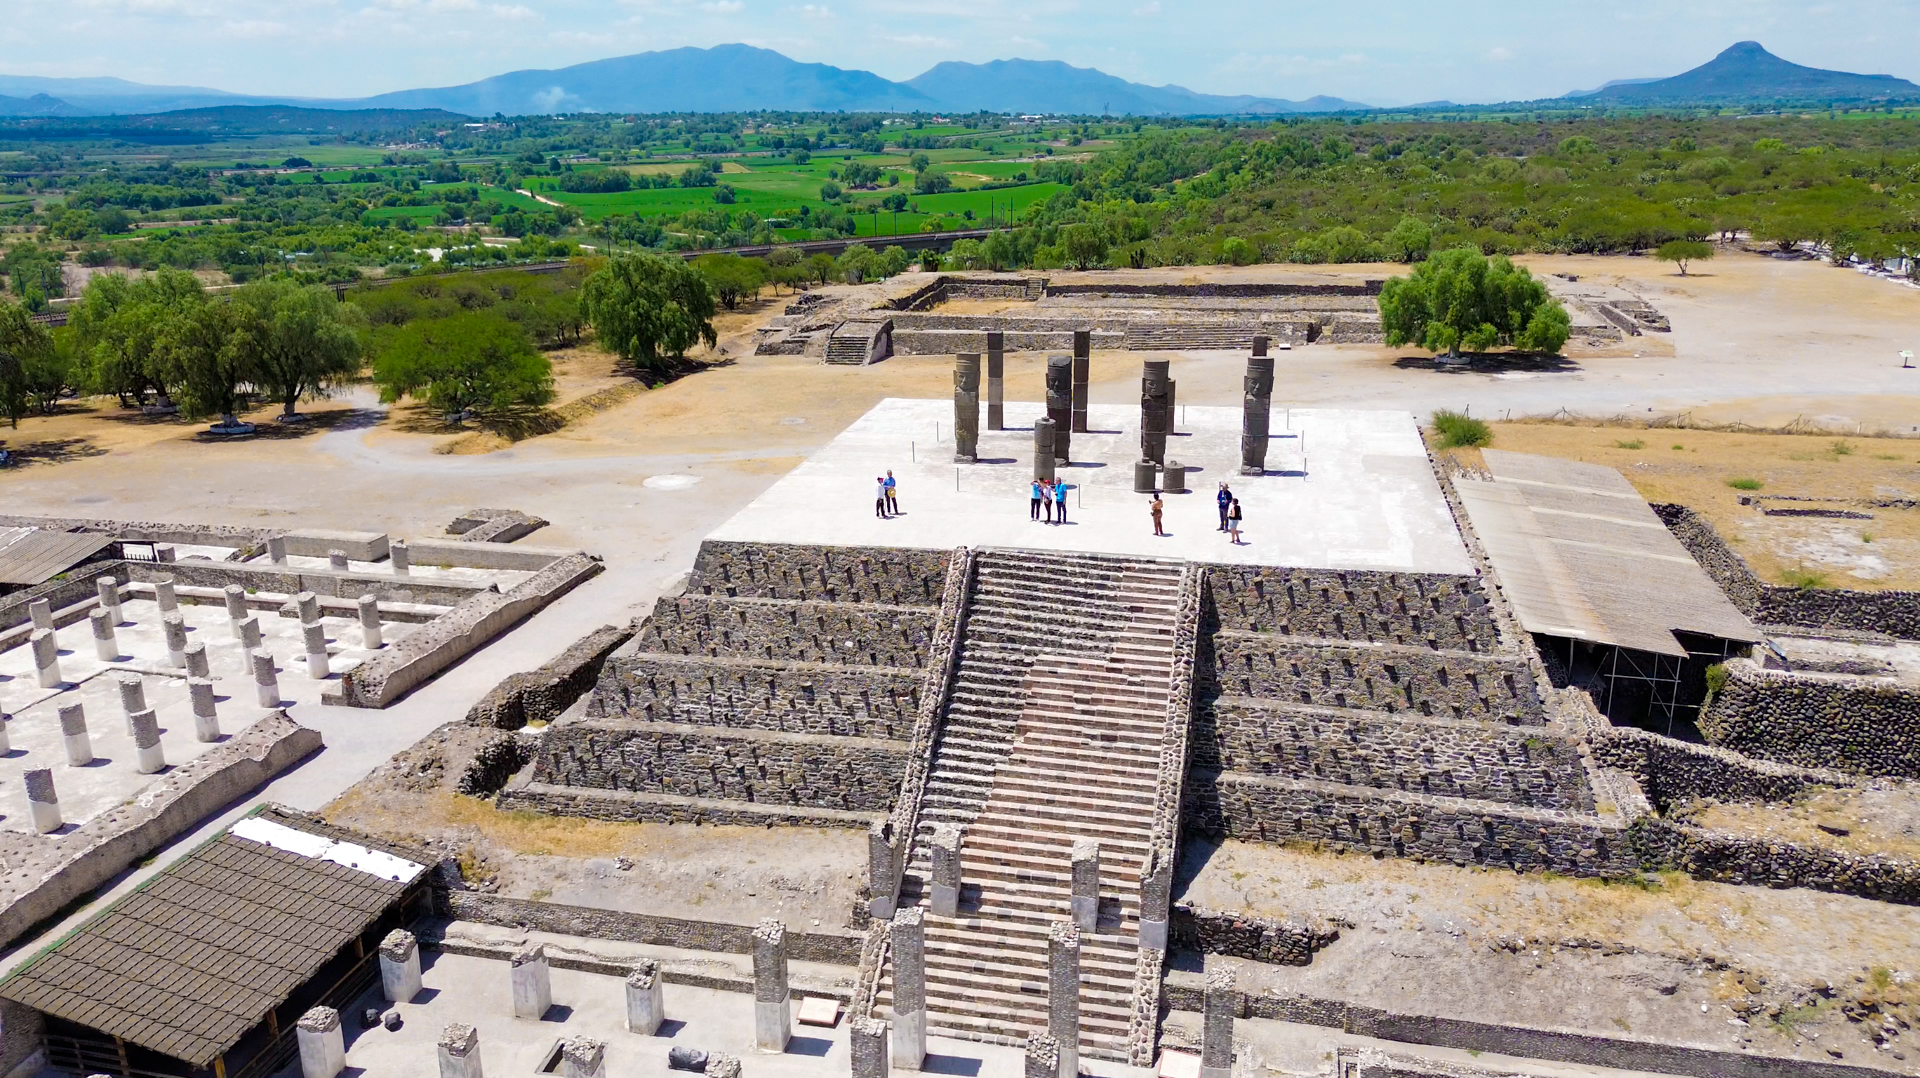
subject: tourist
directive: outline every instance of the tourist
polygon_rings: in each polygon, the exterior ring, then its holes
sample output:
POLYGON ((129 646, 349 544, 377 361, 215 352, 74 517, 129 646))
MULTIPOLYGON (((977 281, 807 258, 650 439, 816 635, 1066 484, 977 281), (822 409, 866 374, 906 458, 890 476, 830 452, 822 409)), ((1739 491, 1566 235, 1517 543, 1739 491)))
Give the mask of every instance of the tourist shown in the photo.
POLYGON ((1220 521, 1218 530, 1222 532, 1228 531, 1228 514, 1230 503, 1234 500, 1227 482, 1221 481, 1217 495, 1217 502, 1220 521))
POLYGON ((1042 481, 1036 477, 1031 484, 1030 519, 1036 522, 1040 521, 1043 501, 1042 486, 1042 481))
POLYGON ((1240 535, 1240 529, 1242 517, 1241 505, 1236 498, 1232 500, 1228 513, 1228 521, 1230 538, 1232 545, 1243 545, 1240 535))
POLYGON ((1067 492, 1068 488, 1063 479, 1056 477, 1052 491, 1055 508, 1055 524, 1065 524, 1067 512, 1067 492))
POLYGON ((887 504, 887 487, 884 478, 876 476, 876 516, 882 519, 888 519, 887 504))
POLYGON ((899 513, 896 497, 896 481, 892 472, 888 470, 883 484, 885 493, 886 508, 889 514, 895 515, 899 513))
POLYGON ((1154 529, 1155 537, 1166 537, 1162 524, 1164 504, 1161 497, 1161 492, 1156 489, 1153 494, 1149 507, 1154 529))

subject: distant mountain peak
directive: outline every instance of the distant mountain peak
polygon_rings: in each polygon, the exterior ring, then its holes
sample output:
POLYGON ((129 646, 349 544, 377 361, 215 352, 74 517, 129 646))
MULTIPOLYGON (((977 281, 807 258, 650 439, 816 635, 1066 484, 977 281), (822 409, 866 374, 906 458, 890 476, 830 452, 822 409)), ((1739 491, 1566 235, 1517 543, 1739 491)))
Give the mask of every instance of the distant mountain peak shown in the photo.
POLYGON ((1750 102, 1871 102, 1920 100, 1920 85, 1885 74, 1859 74, 1807 67, 1779 58, 1755 41, 1741 41, 1727 48, 1707 63, 1671 78, 1610 84, 1588 96, 1597 100, 1627 104, 1700 104, 1750 102))

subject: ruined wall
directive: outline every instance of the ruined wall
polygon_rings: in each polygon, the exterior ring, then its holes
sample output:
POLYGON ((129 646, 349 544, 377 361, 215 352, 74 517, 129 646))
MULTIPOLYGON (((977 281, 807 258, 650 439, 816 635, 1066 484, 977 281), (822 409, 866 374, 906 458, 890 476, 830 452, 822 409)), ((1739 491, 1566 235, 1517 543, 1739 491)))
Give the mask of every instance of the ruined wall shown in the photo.
POLYGON ((1596 763, 1625 771, 1636 779, 1651 802, 1662 809, 1674 804, 1700 798, 1739 802, 1785 802, 1812 788, 1850 785, 1857 781, 1853 776, 1825 768, 1810 768, 1752 758, 1728 749, 1685 742, 1639 728, 1604 725, 1589 731, 1588 739, 1596 763))
POLYGON ((1799 887, 1909 905, 1920 905, 1920 862, 1878 855, 1861 855, 1842 850, 1753 837, 1703 828, 1676 821, 1643 818, 1630 829, 1630 840, 1637 856, 1647 865, 1677 869, 1698 878, 1729 883, 1780 888, 1799 887))
MULTIPOLYGON (((751 954, 753 926, 700 921, 631 912, 520 899, 461 890, 445 890, 439 897, 439 907, 457 920, 579 937, 720 953, 751 954)), ((789 959, 851 966, 858 961, 860 937, 831 933, 790 930, 785 936, 789 959)))
POLYGON ((1207 954, 1217 954, 1279 965, 1309 966, 1314 952, 1339 939, 1339 930, 1331 925, 1313 925, 1219 912, 1182 901, 1173 908, 1169 934, 1174 946, 1207 954))
POLYGON ((617 727, 570 725, 552 730, 533 770, 532 780, 546 784, 658 793, 687 797, 883 813, 891 804, 906 766, 906 743, 866 739, 718 729, 661 723, 627 723, 617 727))
POLYGON ((641 633, 637 650, 677 655, 797 661, 915 669, 923 667, 937 612, 931 608, 906 610, 842 603, 757 601, 717 599, 705 594, 660 599, 641 633))
POLYGON ((1727 681, 1701 714, 1697 725, 1708 743, 1765 759, 1807 767, 1828 767, 1861 774, 1920 778, 1920 689, 1888 680, 1771 671, 1745 658, 1726 661, 1727 681))
POLYGON ((950 551, 764 544, 708 540, 702 544, 686 593, 720 596, 872 603, 900 606, 938 607, 950 551))
POLYGON ((127 563, 113 560, 88 563, 59 578, 0 597, 0 630, 30 623, 29 604, 44 597, 56 613, 65 607, 97 597, 97 578, 110 574, 123 583, 127 580, 127 563))
POLYGON ((1617 877, 1638 870, 1638 861, 1621 828, 1607 826, 1596 816, 1446 797, 1351 787, 1325 782, 1195 770, 1188 778, 1188 826, 1209 835, 1265 842, 1307 842, 1335 849, 1475 865, 1551 870, 1571 875, 1617 877))
POLYGON ((1210 597, 1221 629, 1423 646, 1475 652, 1493 651, 1500 643, 1497 628, 1478 579, 1465 575, 1342 571, 1229 565, 1214 567, 1209 575, 1210 597))
POLYGON ((607 663, 583 721, 611 718, 797 733, 905 740, 910 735, 924 677, 917 672, 798 664, 769 665, 639 654, 615 656, 607 663))
POLYGON ((1348 785, 1485 800, 1545 808, 1591 811, 1593 806, 1576 744, 1571 739, 1542 730, 1446 720, 1431 721, 1294 707, 1236 697, 1222 697, 1197 710, 1194 727, 1194 767, 1291 778, 1319 779, 1348 785))
POLYGON ((533 721, 551 722, 596 684, 608 655, 632 638, 634 631, 631 627, 603 626, 567 647, 560 655, 532 671, 509 674, 469 710, 466 722, 504 729, 518 729, 533 721))
POLYGON ((1518 658, 1382 644, 1342 644, 1261 634, 1222 631, 1214 636, 1214 680, 1221 692, 1326 707, 1357 708, 1393 712, 1406 711, 1429 717, 1484 720, 1537 725, 1546 721, 1529 668, 1518 658))

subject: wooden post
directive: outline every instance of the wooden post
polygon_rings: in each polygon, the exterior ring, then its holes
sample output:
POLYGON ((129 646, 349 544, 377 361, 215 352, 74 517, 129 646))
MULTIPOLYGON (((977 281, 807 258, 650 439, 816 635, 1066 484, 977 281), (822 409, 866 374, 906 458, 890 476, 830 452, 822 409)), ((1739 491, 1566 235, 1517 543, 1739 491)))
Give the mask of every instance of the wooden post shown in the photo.
POLYGON ((120 1074, 126 1078, 130 1078, 131 1073, 130 1064, 125 1041, 117 1034, 114 1039, 118 1055, 120 1067, 120 1074))
POLYGON ((224 1065, 224 1056, 216 1057, 214 1064, 214 1070, 215 1078, 226 1078, 226 1071, 224 1065))

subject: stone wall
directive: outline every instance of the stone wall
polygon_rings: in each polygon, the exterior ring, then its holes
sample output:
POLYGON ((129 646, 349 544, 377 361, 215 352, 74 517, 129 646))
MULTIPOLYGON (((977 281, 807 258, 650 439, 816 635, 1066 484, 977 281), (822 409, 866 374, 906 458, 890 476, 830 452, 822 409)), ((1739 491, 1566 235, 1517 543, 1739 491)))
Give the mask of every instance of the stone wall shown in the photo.
POLYGON ((1212 606, 1221 629, 1420 646, 1478 652, 1494 651, 1500 644, 1498 630, 1478 579, 1468 575, 1395 573, 1357 570, 1342 571, 1230 565, 1213 567, 1209 575, 1212 606))
POLYGON ((56 613, 61 609, 97 596, 97 579, 104 575, 112 575, 122 582, 126 581, 127 563, 108 560, 88 563, 59 578, 25 589, 0 596, 0 630, 28 625, 30 621, 29 604, 44 597, 56 613))
MULTIPOLYGON (((734 954, 752 954, 752 926, 682 919, 631 912, 533 901, 452 889, 437 893, 437 904, 445 915, 458 920, 593 939, 734 954)), ((789 930, 785 938, 790 959, 850 966, 858 962, 861 937, 838 934, 789 930)))
POLYGON ((639 651, 676 655, 781 660, 899 668, 924 668, 937 611, 925 608, 906 610, 878 606, 802 601, 719 599, 705 594, 660 599, 640 634, 639 651))
POLYGON ((293 595, 303 590, 324 597, 354 600, 369 593, 381 601, 453 606, 488 591, 488 587, 444 581, 433 581, 392 575, 332 571, 324 569, 297 570, 256 564, 241 565, 219 562, 183 561, 171 563, 125 562, 133 580, 150 582, 161 576, 171 576, 178 584, 219 589, 233 583, 249 590, 293 595))
POLYGON ((1839 849, 1763 839, 1693 826, 1680 821, 1643 818, 1630 829, 1630 843, 1645 865, 1679 869, 1697 878, 1736 884, 1786 888, 1799 887, 1907 905, 1920 905, 1920 862, 1878 855, 1861 855, 1839 849))
POLYGON ((1628 772, 1640 785, 1651 802, 1663 810, 1672 805, 1701 798, 1738 802, 1785 802, 1812 788, 1852 785, 1855 777, 1826 768, 1809 768, 1752 758, 1728 749, 1681 741, 1639 728, 1605 725, 1589 731, 1588 739, 1596 763, 1628 772))
POLYGON ((905 769, 907 745, 903 742, 712 728, 664 723, 623 723, 618 726, 563 725, 552 729, 533 768, 532 781, 552 785, 658 793, 708 800, 729 800, 879 813, 890 808, 905 769))
POLYGON ((1699 716, 1698 728, 1710 744, 1769 760, 1807 767, 1828 767, 1861 774, 1920 778, 1920 687, 1888 680, 1767 670, 1747 658, 1724 662, 1728 680, 1699 716))
POLYGON ((1314 780, 1276 778, 1196 769, 1188 778, 1188 826, 1209 835, 1265 842, 1304 842, 1335 849, 1472 865, 1554 870, 1568 875, 1618 877, 1637 870, 1638 864, 1621 828, 1608 826, 1595 816, 1407 792, 1363 789, 1314 780))
POLYGON ((1193 764, 1199 768, 1336 782, 1351 785, 1577 811, 1592 811, 1593 804, 1575 741, 1542 729, 1316 709, 1234 697, 1220 697, 1195 714, 1193 764))
POLYGON ((1331 925, 1312 926, 1245 915, 1228 914, 1183 902, 1174 906, 1169 935, 1174 946, 1207 954, 1215 954, 1280 965, 1309 966, 1314 952, 1339 939, 1339 930, 1331 925))
POLYGON ((604 718, 679 723, 741 729, 901 740, 909 738, 924 679, 915 671, 785 663, 771 664, 645 654, 615 655, 604 667, 596 692, 587 707, 585 723, 604 718))
POLYGON ((551 722, 594 686, 609 654, 632 638, 634 630, 630 627, 603 626, 569 646, 565 652, 533 671, 511 674, 488 692, 466 715, 467 723, 516 730, 531 722, 551 722))
POLYGON ((1538 725, 1545 719, 1529 667, 1519 658, 1388 644, 1310 640, 1266 634, 1223 631, 1213 637, 1213 679, 1220 692, 1317 706, 1413 713, 1430 717, 1483 720, 1538 725))
POLYGON ((686 593, 718 596, 870 603, 898 606, 938 607, 950 551, 878 548, 781 545, 708 540, 702 544, 686 593))

